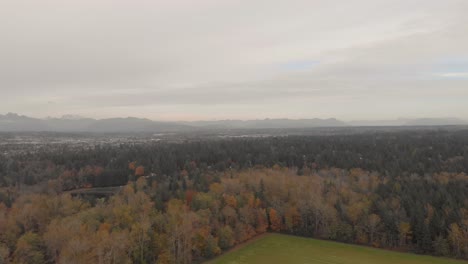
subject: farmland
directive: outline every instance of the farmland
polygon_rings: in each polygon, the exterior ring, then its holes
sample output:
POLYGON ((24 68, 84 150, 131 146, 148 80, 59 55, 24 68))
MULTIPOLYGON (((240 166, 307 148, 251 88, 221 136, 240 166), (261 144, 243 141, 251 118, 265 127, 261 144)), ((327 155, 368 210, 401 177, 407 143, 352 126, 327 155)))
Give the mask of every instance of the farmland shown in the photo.
POLYGON ((281 263, 341 264, 372 264, 376 263, 383 264, 389 263, 410 264, 457 264, 468 263, 464 261, 396 252, 340 243, 312 239, 278 234, 268 234, 238 249, 233 250, 207 263, 218 264, 281 263))

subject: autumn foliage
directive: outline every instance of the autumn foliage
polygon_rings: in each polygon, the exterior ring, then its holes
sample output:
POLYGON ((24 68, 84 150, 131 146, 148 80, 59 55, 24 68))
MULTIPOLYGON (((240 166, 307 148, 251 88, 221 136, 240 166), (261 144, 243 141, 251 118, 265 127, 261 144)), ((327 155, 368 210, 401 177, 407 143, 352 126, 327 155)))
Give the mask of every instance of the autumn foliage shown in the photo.
MULTIPOLYGON (((184 190, 184 186, 196 186, 191 182, 183 184, 190 176, 190 172, 177 183, 172 183, 173 193, 168 192, 170 183, 153 181, 149 178, 141 177, 123 187, 114 195, 106 199, 98 199, 92 203, 78 197, 72 197, 68 194, 31 194, 19 196, 10 207, 0 203, 0 257, 16 263, 189 263, 199 262, 213 257, 232 247, 267 231, 279 232, 409 251, 415 242, 425 243, 425 237, 431 242, 429 226, 435 223, 439 213, 434 206, 425 203, 421 224, 408 218, 400 199, 395 196, 395 184, 388 183, 385 178, 363 170, 346 171, 333 169, 298 176, 296 171, 277 167, 273 169, 261 169, 222 174, 204 190, 196 189, 184 190), (389 187, 393 193, 383 197, 377 196, 379 188, 389 187), (388 225, 394 227, 396 236, 389 237, 388 225), (399 220, 395 220, 385 212, 392 212, 399 220)), ((460 221, 450 223, 446 237, 437 237, 429 245, 439 254, 463 258, 468 256, 468 209, 460 208, 460 221)), ((438 183, 451 181, 455 179, 468 180, 467 175, 446 175, 435 177, 438 183)), ((70 170, 63 177, 76 173, 70 170)))
POLYGON ((135 176, 143 176, 145 174, 145 170, 143 166, 138 166, 137 168, 136 166, 135 172, 135 176))

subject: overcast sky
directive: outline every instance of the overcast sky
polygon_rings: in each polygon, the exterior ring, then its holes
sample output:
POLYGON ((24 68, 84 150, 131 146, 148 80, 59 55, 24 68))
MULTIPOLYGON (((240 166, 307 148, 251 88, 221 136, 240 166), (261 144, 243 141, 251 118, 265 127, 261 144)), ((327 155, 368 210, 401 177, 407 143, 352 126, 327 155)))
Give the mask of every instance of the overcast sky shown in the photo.
POLYGON ((242 119, 290 117, 295 118, 333 117, 345 120, 366 119, 388 119, 402 117, 456 117, 468 120, 468 0, 362 0, 342 1, 324 0, 288 1, 171 0, 0 0, 0 114, 15 112, 36 117, 57 116, 72 114, 99 118, 123 116, 145 117, 157 120, 242 119))

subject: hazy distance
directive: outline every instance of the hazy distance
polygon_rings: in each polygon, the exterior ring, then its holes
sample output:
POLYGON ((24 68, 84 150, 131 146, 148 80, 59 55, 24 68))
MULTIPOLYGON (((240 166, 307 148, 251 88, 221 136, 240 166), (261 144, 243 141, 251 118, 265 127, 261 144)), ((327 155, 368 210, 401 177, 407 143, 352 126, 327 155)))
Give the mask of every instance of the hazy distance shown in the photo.
POLYGON ((333 118, 347 122, 355 120, 383 120, 452 117, 468 121, 468 1, 463 0, 329 1, 217 1, 211 0, 189 1, 123 1, 3 0, 0 9, 0 114, 14 112, 37 118, 74 114, 97 119, 130 116, 166 121, 284 118, 300 119, 333 118))
POLYGON ((97 119, 74 116, 64 116, 60 118, 53 118, 39 119, 13 113, 9 113, 5 115, 0 114, 0 132, 95 132, 99 133, 116 132, 183 132, 196 131, 229 130, 282 129, 313 128, 366 127, 374 127, 378 126, 383 127, 409 126, 413 127, 440 126, 468 125, 468 121, 452 118, 432 118, 410 119, 387 120, 375 121, 359 121, 345 122, 334 118, 322 119, 317 118, 309 119, 272 119, 238 120, 198 121, 178 121, 180 122, 156 121, 142 118, 128 117, 124 118, 122 117, 102 119, 97 119))

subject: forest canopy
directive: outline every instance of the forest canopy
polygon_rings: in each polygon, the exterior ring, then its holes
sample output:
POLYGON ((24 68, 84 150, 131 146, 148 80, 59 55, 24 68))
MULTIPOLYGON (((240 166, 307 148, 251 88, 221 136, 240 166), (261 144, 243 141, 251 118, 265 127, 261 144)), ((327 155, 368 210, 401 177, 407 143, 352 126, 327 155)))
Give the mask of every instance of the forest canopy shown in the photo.
POLYGON ((265 232, 270 231, 440 256, 468 258, 468 134, 464 131, 409 131, 394 133, 368 133, 353 135, 307 136, 197 140, 173 143, 157 142, 142 144, 105 144, 75 148, 65 146, 33 148, 26 152, 0 156, 0 263, 196 263, 211 258, 236 245, 265 232))

